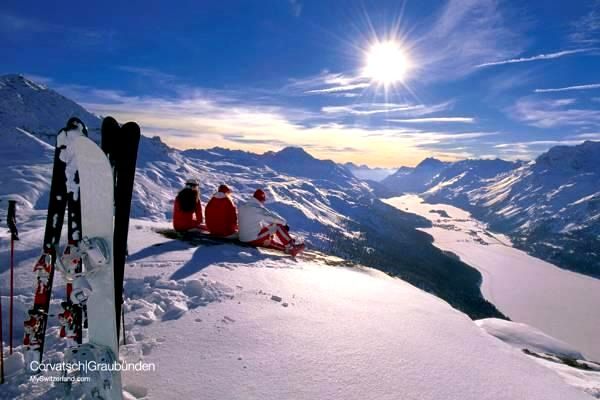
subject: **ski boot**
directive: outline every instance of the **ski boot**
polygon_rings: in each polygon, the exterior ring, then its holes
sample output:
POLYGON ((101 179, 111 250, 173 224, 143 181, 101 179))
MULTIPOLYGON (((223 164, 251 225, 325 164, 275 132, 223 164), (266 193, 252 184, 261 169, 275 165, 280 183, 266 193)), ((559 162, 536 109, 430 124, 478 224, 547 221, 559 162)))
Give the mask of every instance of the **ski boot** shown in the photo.
POLYGON ((304 250, 305 246, 304 243, 295 243, 295 241, 293 241, 285 247, 285 252, 293 257, 295 257, 304 250))

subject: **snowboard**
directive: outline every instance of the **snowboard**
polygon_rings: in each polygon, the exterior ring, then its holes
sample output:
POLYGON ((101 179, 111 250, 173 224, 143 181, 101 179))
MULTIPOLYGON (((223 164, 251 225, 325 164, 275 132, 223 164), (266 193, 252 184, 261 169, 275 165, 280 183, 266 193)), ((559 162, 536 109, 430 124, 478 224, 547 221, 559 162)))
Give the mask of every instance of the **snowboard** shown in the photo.
POLYGON ((114 172, 114 184, 115 188, 114 197, 115 214, 114 239, 114 268, 115 310, 117 321, 117 336, 120 336, 120 320, 123 297, 123 285, 125 264, 127 253, 127 244, 131 206, 138 150, 141 135, 139 125, 133 122, 127 122, 121 127, 114 118, 107 116, 103 121, 101 130, 102 136, 102 149, 108 157, 114 172))
MULTIPOLYGON (((304 250, 295 257, 275 249, 271 248, 257 247, 240 241, 236 238, 227 238, 212 236, 209 232, 205 231, 179 232, 172 229, 156 229, 155 232, 167 238, 184 242, 194 246, 213 246, 231 244, 244 248, 258 249, 261 254, 289 258, 296 260, 307 261, 315 261, 329 266, 340 267, 347 267, 354 268, 358 266, 354 263, 339 257, 329 255, 316 250, 304 250)), ((166 243, 158 243, 153 246, 158 248, 166 243)))
POLYGON ((67 196, 66 167, 64 156, 67 144, 67 135, 70 131, 78 135, 87 135, 87 130, 84 125, 78 118, 70 118, 65 127, 58 132, 56 139, 49 198, 43 244, 43 252, 33 268, 36 277, 33 307, 28 312, 29 317, 24 323, 24 339, 26 362, 35 361, 41 362, 45 343, 45 334, 48 321, 48 313, 51 299, 51 295, 58 254, 58 248, 61 236, 68 198, 67 196))
MULTIPOLYGON (((84 345, 91 357, 98 353, 89 349, 110 350, 101 354, 109 354, 104 359, 118 360, 117 320, 115 314, 114 262, 113 251, 113 200, 114 192, 113 175, 110 163, 103 151, 91 139, 81 136, 73 139, 67 148, 77 169, 79 177, 79 186, 81 210, 81 229, 83 246, 87 249, 83 252, 84 275, 91 290, 86 302, 88 321, 88 344, 84 345), (90 255, 90 246, 86 247, 85 242, 92 242, 94 251, 101 247, 102 258, 90 255), (102 245, 97 245, 96 241, 102 245)), ((102 393, 108 392, 107 399, 122 399, 120 372, 114 371, 111 375, 111 383, 107 385, 105 380, 94 382, 102 393)), ((74 178, 68 176, 67 181, 70 182, 74 178)), ((77 354, 74 350, 69 354, 77 354)), ((73 286, 79 286, 76 281, 73 286)))
MULTIPOLYGON (((262 247, 258 247, 245 242, 241 242, 238 238, 234 237, 230 238, 211 235, 208 231, 198 230, 183 232, 179 232, 173 229, 157 229, 156 232, 167 238, 185 242, 195 246, 206 245, 233 244, 240 247, 260 249, 263 252, 272 252, 275 254, 286 256, 292 256, 284 252, 274 248, 262 247)), ((304 250, 299 253, 295 256, 299 256, 307 252, 304 250)))

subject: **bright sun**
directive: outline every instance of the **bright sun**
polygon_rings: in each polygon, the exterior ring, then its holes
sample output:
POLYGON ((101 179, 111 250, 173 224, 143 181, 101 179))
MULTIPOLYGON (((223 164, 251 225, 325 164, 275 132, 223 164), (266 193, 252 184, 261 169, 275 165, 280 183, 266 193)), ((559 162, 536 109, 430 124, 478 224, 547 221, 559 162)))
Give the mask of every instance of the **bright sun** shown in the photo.
POLYGON ((365 76, 378 83, 388 86, 403 80, 409 67, 409 63, 406 54, 399 45, 399 44, 393 41, 386 41, 374 44, 368 51, 366 59, 366 65, 364 71, 365 76))

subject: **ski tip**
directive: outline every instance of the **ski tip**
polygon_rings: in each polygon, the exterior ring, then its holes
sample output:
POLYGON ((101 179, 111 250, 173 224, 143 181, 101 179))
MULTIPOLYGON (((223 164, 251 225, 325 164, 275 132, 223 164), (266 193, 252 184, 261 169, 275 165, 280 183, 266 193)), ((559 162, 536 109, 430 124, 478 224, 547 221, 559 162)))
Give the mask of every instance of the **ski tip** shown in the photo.
POLYGON ((140 133, 140 126, 135 122, 131 121, 124 124, 123 123, 122 129, 126 131, 134 132, 139 135, 140 133))
POLYGON ((119 130, 120 126, 117 120, 114 118, 110 116, 105 116, 102 121, 101 130, 103 133, 110 132, 114 130, 119 130))

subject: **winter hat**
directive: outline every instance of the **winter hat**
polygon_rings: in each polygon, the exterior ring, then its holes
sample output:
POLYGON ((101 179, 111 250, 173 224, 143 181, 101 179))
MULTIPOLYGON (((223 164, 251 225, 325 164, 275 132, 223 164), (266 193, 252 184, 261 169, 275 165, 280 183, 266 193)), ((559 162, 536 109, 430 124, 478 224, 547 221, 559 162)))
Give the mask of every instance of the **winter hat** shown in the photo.
POLYGON ((230 188, 226 185, 225 184, 221 184, 218 189, 218 192, 224 193, 226 194, 231 192, 230 188))
POLYGON ((264 191, 260 189, 257 189, 254 193, 253 197, 255 198, 262 203, 264 203, 266 200, 266 196, 264 191))
POLYGON ((198 180, 194 178, 191 178, 187 180, 185 184, 186 186, 187 187, 197 187, 199 186, 199 182, 198 180))

